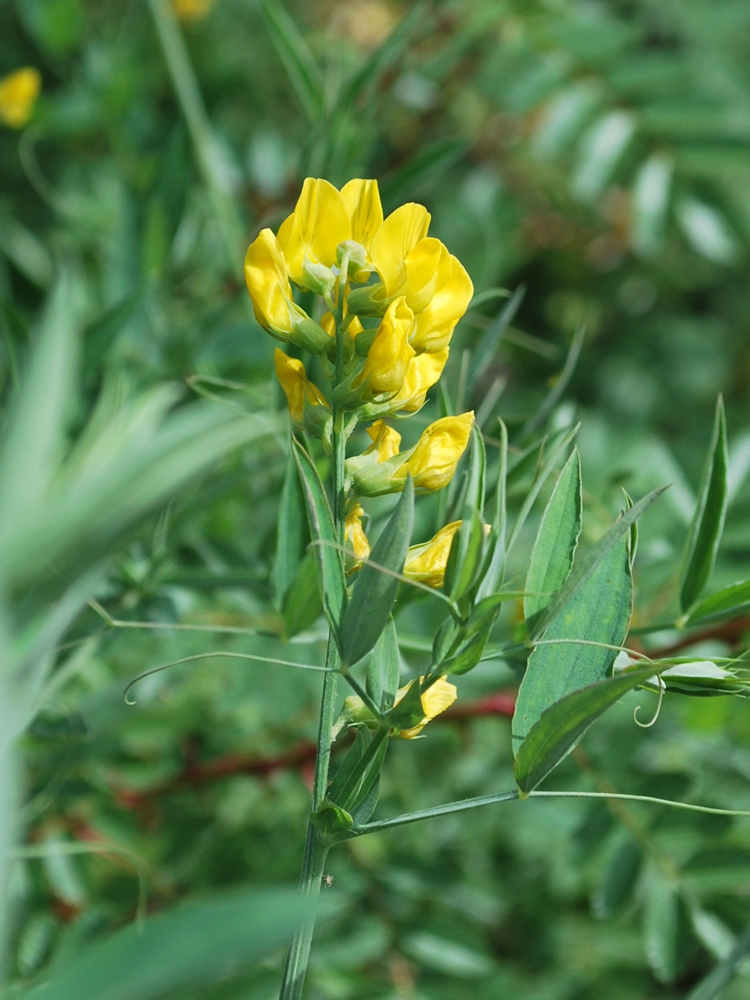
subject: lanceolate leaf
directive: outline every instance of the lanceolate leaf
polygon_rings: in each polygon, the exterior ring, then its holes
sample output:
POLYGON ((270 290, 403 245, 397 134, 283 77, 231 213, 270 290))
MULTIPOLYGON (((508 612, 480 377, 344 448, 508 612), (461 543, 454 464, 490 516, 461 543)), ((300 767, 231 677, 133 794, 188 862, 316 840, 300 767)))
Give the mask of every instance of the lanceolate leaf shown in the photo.
POLYGON ((274 47, 287 73, 292 86, 309 120, 314 124, 321 115, 323 107, 323 85, 320 70, 295 22, 280 3, 275 0, 262 0, 261 10, 274 47))
POLYGON ((728 460, 725 415, 721 396, 717 404, 712 440, 704 469, 696 510, 691 525, 686 546, 681 577, 680 606, 683 612, 689 611, 699 598, 711 576, 723 528, 728 496, 727 483, 728 460))
POLYGON ((520 790, 525 793, 532 791, 576 745, 590 725, 625 694, 668 667, 650 664, 645 667, 630 668, 611 677, 570 694, 544 712, 539 720, 532 728, 521 746, 515 761, 514 774, 520 790))
POLYGON ((402 571, 412 531, 414 496, 412 479, 408 477, 406 485, 394 511, 372 550, 370 559, 374 565, 365 564, 359 572, 353 588, 351 599, 344 614, 340 634, 340 650, 344 666, 350 666, 364 657, 374 646, 388 622, 399 585, 398 579, 388 573, 384 573, 378 567, 397 573, 402 571))
POLYGON ((546 607, 565 581, 572 567, 574 554, 581 528, 582 504, 582 491, 579 454, 576 448, 568 460, 559 477, 543 515, 532 553, 526 581, 526 596, 524 602, 525 617, 529 622, 546 607))
POLYGON ((600 540, 577 560, 577 564, 558 593, 535 622, 533 632, 528 636, 531 641, 540 637, 551 621, 565 605, 569 602, 606 556, 641 515, 668 487, 658 487, 649 493, 627 510, 600 540))
POLYGON ((368 693, 381 711, 387 711, 393 706, 395 695, 397 691, 400 674, 400 658, 395 623, 391 617, 376 643, 368 667, 366 683, 368 693))
POLYGON ((306 522, 305 504, 294 456, 290 450, 281 496, 277 526, 277 537, 276 554, 272 574, 276 602, 279 607, 283 606, 284 599, 297 575, 307 539, 309 538, 306 522))
POLYGON ((625 534, 605 556, 583 584, 550 623, 541 642, 531 654, 518 696, 513 721, 513 749, 516 754, 527 735, 547 709, 570 693, 607 677, 618 652, 606 646, 620 646, 626 636, 632 608, 632 582, 628 548, 629 538, 625 534))
POLYGON ((294 439, 293 450, 302 485, 312 540, 316 543, 315 550, 319 572, 324 611, 333 631, 337 636, 346 601, 346 592, 342 557, 337 548, 337 540, 328 499, 314 463, 302 446, 294 439))
POLYGON ((750 603, 750 579, 726 587, 702 601, 693 611, 687 621, 691 624, 707 618, 734 612, 750 603))

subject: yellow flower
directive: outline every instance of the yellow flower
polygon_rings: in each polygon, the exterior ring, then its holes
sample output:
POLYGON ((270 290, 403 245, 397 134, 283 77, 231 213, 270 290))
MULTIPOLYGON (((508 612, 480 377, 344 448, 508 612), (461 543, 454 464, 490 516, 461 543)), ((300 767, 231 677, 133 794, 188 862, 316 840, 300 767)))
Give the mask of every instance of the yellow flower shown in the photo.
POLYGON ((351 239, 360 244, 369 252, 374 235, 383 223, 383 214, 377 181, 371 180, 353 179, 343 186, 340 192, 350 218, 351 239))
POLYGON ((432 587, 442 587, 453 538, 463 522, 459 520, 447 525, 438 531, 429 542, 409 547, 402 575, 432 587))
POLYGON ((467 272, 457 258, 447 253, 441 260, 435 290, 429 302, 416 316, 416 329, 411 343, 418 352, 424 351, 434 353, 444 350, 448 344, 458 321, 465 313, 473 296, 473 285, 467 272))
POLYGON ((426 428, 408 459, 395 473, 396 479, 405 479, 408 472, 413 477, 415 488, 425 491, 436 491, 447 485, 454 475, 458 462, 467 446, 474 421, 473 410, 458 416, 451 416, 438 419, 426 428))
POLYGON ((282 224, 278 233, 278 240, 287 265, 289 276, 297 285, 306 286, 304 266, 306 260, 313 265, 321 265, 330 269, 337 264, 337 247, 341 242, 351 239, 351 226, 348 209, 340 192, 326 180, 307 178, 293 213, 282 224))
POLYGON ((420 409, 424 404, 428 390, 439 380, 449 356, 449 347, 437 353, 426 353, 418 355, 412 359, 408 366, 403 384, 400 390, 391 401, 393 410, 403 410, 409 412, 414 412, 420 409))
POLYGON ((0 80, 0 121, 13 128, 22 128, 27 124, 31 116, 35 102, 41 89, 41 76, 38 70, 32 67, 23 67, 7 75, 0 80))
POLYGON ((408 203, 400 207, 388 216, 373 237, 371 249, 372 260, 384 284, 386 296, 391 297, 398 294, 405 281, 405 259, 419 241, 426 236, 431 217, 423 206, 413 203, 408 203))
MULTIPOLYGON (((406 739, 413 739, 419 736, 421 732, 430 721, 450 707, 455 701, 457 697, 457 690, 455 686, 447 681, 444 675, 421 694, 421 701, 424 717, 420 723, 408 729, 402 730, 394 734, 397 738, 406 739)), ((412 681, 397 692, 394 705, 397 705, 405 696, 414 682, 412 681)))
POLYGON ((415 313, 420 312, 428 306, 437 289, 439 280, 445 273, 450 256, 447 249, 438 239, 428 237, 419 241, 406 256, 404 260, 403 283, 400 290, 415 313))
MULTIPOLYGON (((320 324, 330 337, 335 337, 335 319, 331 312, 327 312, 321 317, 320 324)), ((357 316, 351 315, 347 331, 350 338, 354 339, 363 329, 362 325, 357 316)))
POLYGON ((301 360, 290 357, 277 348, 274 353, 275 370, 280 384, 287 398, 289 412, 293 422, 299 424, 304 423, 304 413, 305 403, 312 406, 322 405, 328 409, 328 404, 319 389, 307 379, 306 371, 301 360))
POLYGON ((390 304, 381 322, 376 335, 368 351, 366 365, 354 385, 364 385, 367 397, 371 398, 376 395, 397 393, 403 385, 409 363, 416 354, 409 342, 409 337, 412 332, 414 323, 414 315, 403 297, 399 297, 390 304))
POLYGON ((361 520, 364 514, 364 510, 360 504, 356 504, 354 508, 345 517, 345 540, 351 547, 355 559, 359 564, 369 557, 371 549, 362 525, 361 520))
POLYGON ((382 463, 398 454, 402 436, 381 419, 374 422, 367 430, 367 432, 374 444, 368 448, 364 454, 368 454, 372 452, 377 452, 377 462, 382 463))
POLYGON ((314 353, 320 353, 328 347, 328 338, 324 331, 306 315, 302 309, 294 303, 285 263, 277 238, 270 229, 263 229, 249 247, 245 258, 244 271, 246 282, 252 301, 255 316, 260 325, 272 332, 279 338, 292 341, 314 353))
POLYGON ((182 21, 196 20, 206 16, 214 5, 215 0, 172 0, 173 7, 178 18, 182 21))

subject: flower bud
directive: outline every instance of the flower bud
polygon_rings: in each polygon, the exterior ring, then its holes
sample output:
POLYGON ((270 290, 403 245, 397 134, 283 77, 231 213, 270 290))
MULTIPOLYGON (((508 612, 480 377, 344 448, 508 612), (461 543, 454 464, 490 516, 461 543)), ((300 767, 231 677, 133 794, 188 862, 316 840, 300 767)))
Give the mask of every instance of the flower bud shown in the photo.
POLYGON ((393 301, 386 312, 368 352, 365 367, 355 382, 354 386, 363 385, 365 397, 370 398, 377 395, 396 393, 402 387, 408 366, 415 353, 408 340, 413 328, 414 314, 402 297, 393 301))
POLYGON ((314 293, 319 295, 328 300, 330 296, 335 283, 336 278, 331 269, 322 264, 311 261, 305 256, 302 267, 304 286, 314 293))
MULTIPOLYGON (((356 504, 352 510, 345 517, 345 541, 353 556, 353 560, 347 559, 347 568, 349 572, 359 568, 363 561, 369 557, 371 549, 362 525, 362 518, 365 512, 360 504, 356 504)), ((346 555, 349 556, 349 550, 346 555)))
POLYGON ((342 267, 345 254, 348 259, 347 276, 353 277, 355 280, 366 281, 371 269, 368 265, 367 260, 367 254, 365 248, 362 244, 352 240, 347 240, 340 243, 337 248, 336 254, 338 267, 342 267))
POLYGON ((474 412, 470 411, 461 415, 441 418, 427 427, 408 458, 395 473, 397 479, 405 479, 407 474, 411 474, 416 490, 433 492, 442 488, 448 484, 454 475, 457 465, 467 446, 474 421, 474 412))
POLYGON ((445 526, 436 533, 431 540, 420 545, 409 546, 402 574, 408 578, 436 588, 442 587, 453 538, 461 526, 462 521, 458 520, 445 526))

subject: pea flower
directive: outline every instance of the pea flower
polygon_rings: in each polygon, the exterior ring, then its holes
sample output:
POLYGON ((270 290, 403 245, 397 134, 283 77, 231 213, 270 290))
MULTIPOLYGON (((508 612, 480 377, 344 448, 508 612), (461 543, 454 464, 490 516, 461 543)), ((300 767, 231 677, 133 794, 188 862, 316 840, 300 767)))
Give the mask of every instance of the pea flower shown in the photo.
POLYGON ((369 557, 371 549, 362 524, 362 518, 365 512, 360 504, 356 504, 346 516, 345 521, 345 541, 351 548, 355 563, 351 568, 356 569, 365 560, 369 557))
POLYGON ((464 315, 473 296, 473 285, 468 274, 457 258, 447 253, 441 259, 434 292, 428 303, 416 316, 416 329, 411 343, 418 352, 438 353, 447 348, 458 320, 464 315))
POLYGON ((328 404, 320 391, 313 383, 308 380, 303 362, 298 359, 292 358, 277 348, 274 353, 275 370, 280 384, 286 396, 290 415, 292 420, 295 424, 303 424, 305 420, 305 407, 316 407, 321 406, 328 410, 328 404))
POLYGON ((442 586, 453 539, 456 533, 461 526, 462 520, 457 520, 443 527, 426 543, 409 547, 403 570, 403 575, 410 579, 420 582, 432 587, 438 588, 442 586))
POLYGON ((366 430, 373 443, 364 454, 376 453, 378 463, 384 462, 398 454, 402 436, 394 429, 385 424, 384 420, 380 419, 375 422, 366 430))
POLYGON ((41 88, 41 75, 37 69, 32 67, 23 67, 7 75, 0 79, 0 121, 12 128, 22 128, 28 123, 41 88))
POLYGON ((263 229, 248 249, 245 259, 244 268, 246 282, 252 301, 255 316, 259 324, 281 340, 288 340, 316 354, 323 353, 329 346, 329 335, 303 311, 293 300, 286 264, 277 238, 270 229, 263 229))
MULTIPOLYGON (((394 733, 396 737, 403 739, 413 739, 419 736, 424 728, 430 721, 450 707, 455 701, 457 697, 457 688, 443 676, 422 693, 420 698, 424 717, 417 725, 394 733)), ((394 704, 398 705, 406 695, 414 682, 412 681, 397 692, 394 704)))
POLYGON ((416 412, 424 405, 428 390, 439 381, 449 356, 449 348, 445 347, 442 351, 435 353, 424 353, 413 357, 408 366, 402 387, 392 399, 388 405, 391 412, 401 411, 416 412))
POLYGON ((401 297, 394 300, 389 306, 381 322, 376 335, 369 349, 365 366, 355 385, 363 385, 366 396, 370 398, 383 394, 394 394, 402 388, 410 361, 415 357, 415 351, 408 341, 414 325, 414 315, 405 298, 401 297))
POLYGON ((453 477, 459 460, 466 449, 474 422, 474 412, 470 411, 458 416, 450 416, 439 419, 426 428, 409 457, 395 473, 396 478, 405 480, 407 474, 411 474, 416 489, 430 492, 438 490, 447 485, 453 477))

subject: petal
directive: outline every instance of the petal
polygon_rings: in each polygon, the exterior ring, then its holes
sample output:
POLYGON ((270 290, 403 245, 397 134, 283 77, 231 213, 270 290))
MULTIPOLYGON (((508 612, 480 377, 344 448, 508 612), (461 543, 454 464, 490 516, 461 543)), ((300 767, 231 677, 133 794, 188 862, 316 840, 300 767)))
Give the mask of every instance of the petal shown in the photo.
POLYGON ((352 237, 348 211, 338 190, 326 180, 308 178, 304 181, 302 190, 293 214, 280 226, 279 239, 292 280, 299 284, 304 284, 303 263, 306 256, 313 263, 318 263, 330 268, 336 264, 336 249, 339 243, 352 237))
POLYGON ((371 180, 353 179, 343 186, 340 192, 350 218, 351 226, 351 239, 361 244, 369 250, 373 237, 383 222, 383 214, 377 181, 371 180))
POLYGON ((291 289, 288 279, 285 264, 277 238, 270 229, 264 229, 249 247, 244 261, 244 272, 247 286, 251 297, 256 318, 261 325, 278 333, 291 333, 292 323, 289 306, 291 298, 291 289))
POLYGON ((425 401, 427 392, 440 378, 448 359, 450 349, 448 347, 437 353, 425 353, 418 355, 412 359, 408 367, 402 388, 392 401, 401 403, 398 409, 413 412, 421 408, 425 401))
POLYGON ((473 284, 466 270, 456 257, 449 255, 446 280, 440 284, 428 305, 417 316, 415 333, 411 341, 417 351, 438 352, 445 348, 449 342, 456 324, 465 313, 473 296, 473 284))
POLYGON ((424 207, 415 203, 408 203, 398 208, 387 217, 374 236, 371 247, 371 257, 389 295, 395 294, 404 278, 404 259, 417 243, 426 236, 431 216, 424 207))
POLYGON ((373 442, 378 455, 378 463, 384 462, 398 454, 401 441, 401 435, 396 431, 390 427, 381 419, 374 422, 371 426, 367 428, 367 433, 373 442))
POLYGON ((444 675, 426 690, 421 696, 422 706, 428 720, 432 719, 443 712, 453 704, 457 697, 457 688, 446 680, 444 675))

